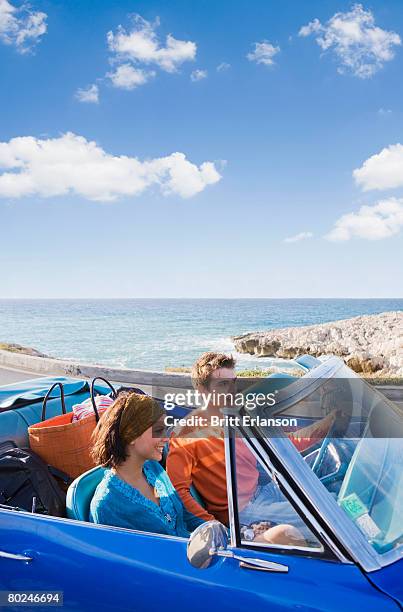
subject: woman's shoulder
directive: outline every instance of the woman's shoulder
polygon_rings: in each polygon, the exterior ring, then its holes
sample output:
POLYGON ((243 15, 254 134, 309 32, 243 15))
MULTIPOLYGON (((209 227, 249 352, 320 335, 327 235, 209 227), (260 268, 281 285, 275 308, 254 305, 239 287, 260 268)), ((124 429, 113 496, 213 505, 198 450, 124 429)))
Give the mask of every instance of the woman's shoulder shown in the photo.
POLYGON ((90 503, 90 515, 94 516, 99 514, 99 513, 103 512, 104 508, 107 508, 109 503, 110 498, 113 494, 111 490, 110 483, 112 477, 112 473, 110 469, 107 469, 102 479, 99 483, 96 488, 93 496, 90 503))
POLYGON ((104 473, 103 477, 97 486, 94 493, 91 504, 97 504, 98 506, 108 502, 110 498, 116 496, 116 489, 115 476, 113 470, 109 468, 107 468, 104 473))
POLYGON ((96 496, 98 497, 107 494, 109 487, 110 482, 113 475, 113 473, 111 469, 110 468, 106 468, 105 470, 102 478, 98 484, 95 490, 93 498, 96 496))

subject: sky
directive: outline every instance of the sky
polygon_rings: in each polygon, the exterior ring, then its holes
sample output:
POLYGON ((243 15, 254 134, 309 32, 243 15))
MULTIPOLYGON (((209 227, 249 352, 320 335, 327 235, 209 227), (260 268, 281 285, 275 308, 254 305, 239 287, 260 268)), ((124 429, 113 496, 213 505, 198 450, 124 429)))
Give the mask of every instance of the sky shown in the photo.
POLYGON ((403 3, 399 0, 374 0, 360 4, 338 0, 219 0, 119 0, 31 1, 0 0, 0 298, 224 297, 403 297, 403 3))

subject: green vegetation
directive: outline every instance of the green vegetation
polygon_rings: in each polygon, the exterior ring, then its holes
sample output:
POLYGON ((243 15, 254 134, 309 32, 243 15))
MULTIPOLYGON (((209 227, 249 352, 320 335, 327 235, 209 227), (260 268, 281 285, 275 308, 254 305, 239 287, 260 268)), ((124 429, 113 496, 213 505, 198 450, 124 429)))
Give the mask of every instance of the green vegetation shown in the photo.
POLYGON ((165 368, 165 372, 170 373, 191 373, 191 369, 190 367, 178 366, 176 367, 172 366, 166 366, 165 368))
MULTIPOLYGON (((247 369, 237 371, 237 377, 253 378, 266 377, 274 373, 279 372, 279 369, 275 368, 263 368, 255 367, 257 368, 247 369)), ((190 374, 191 370, 191 367, 179 366, 175 367, 165 366, 165 372, 174 373, 183 373, 190 374)), ((294 369, 292 370, 289 369, 281 371, 293 376, 298 377, 303 376, 304 372, 302 369, 294 369)))
POLYGON ((265 369, 259 368, 255 368, 242 370, 237 372, 237 375, 240 377, 252 378, 257 377, 266 377, 275 372, 272 368, 265 369))
POLYGON ((18 344, 12 343, 8 343, 0 342, 0 350, 4 350, 10 352, 19 354, 23 354, 40 357, 46 357, 48 356, 35 349, 29 347, 25 347, 18 344))
POLYGON ((388 377, 380 378, 382 377, 377 377, 376 374, 372 377, 368 377, 368 374, 366 374, 363 377, 369 384, 377 386, 384 385, 399 386, 403 385, 403 378, 395 377, 388 377))
POLYGON ((25 351, 26 350, 18 345, 17 345, 5 343, 0 343, 0 350, 5 350, 10 352, 19 353, 24 353, 25 351))
POLYGON ((260 368, 255 368, 251 369, 247 369, 236 372, 239 377, 245 377, 249 378, 260 377, 262 378, 279 372, 288 374, 295 377, 299 377, 303 376, 304 372, 302 369, 287 369, 281 370, 277 368, 268 368, 264 369, 260 368))

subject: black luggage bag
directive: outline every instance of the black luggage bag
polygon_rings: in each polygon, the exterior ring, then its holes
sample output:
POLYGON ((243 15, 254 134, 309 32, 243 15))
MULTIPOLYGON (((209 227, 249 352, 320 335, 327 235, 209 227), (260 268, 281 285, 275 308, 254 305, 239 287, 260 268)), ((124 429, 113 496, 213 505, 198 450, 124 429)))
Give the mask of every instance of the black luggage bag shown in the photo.
POLYGON ((65 491, 72 480, 69 476, 47 464, 37 455, 28 448, 19 448, 11 441, 7 441, 0 444, 0 504, 10 506, 31 512, 55 516, 65 516, 66 496, 65 491))

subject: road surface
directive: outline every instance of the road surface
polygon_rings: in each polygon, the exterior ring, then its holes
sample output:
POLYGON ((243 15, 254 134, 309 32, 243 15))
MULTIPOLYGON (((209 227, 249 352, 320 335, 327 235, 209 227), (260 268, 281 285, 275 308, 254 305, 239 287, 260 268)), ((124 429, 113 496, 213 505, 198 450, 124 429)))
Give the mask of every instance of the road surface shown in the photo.
POLYGON ((34 373, 16 370, 5 368, 0 367, 0 386, 14 383, 32 379, 42 377, 42 375, 34 374, 34 373))

